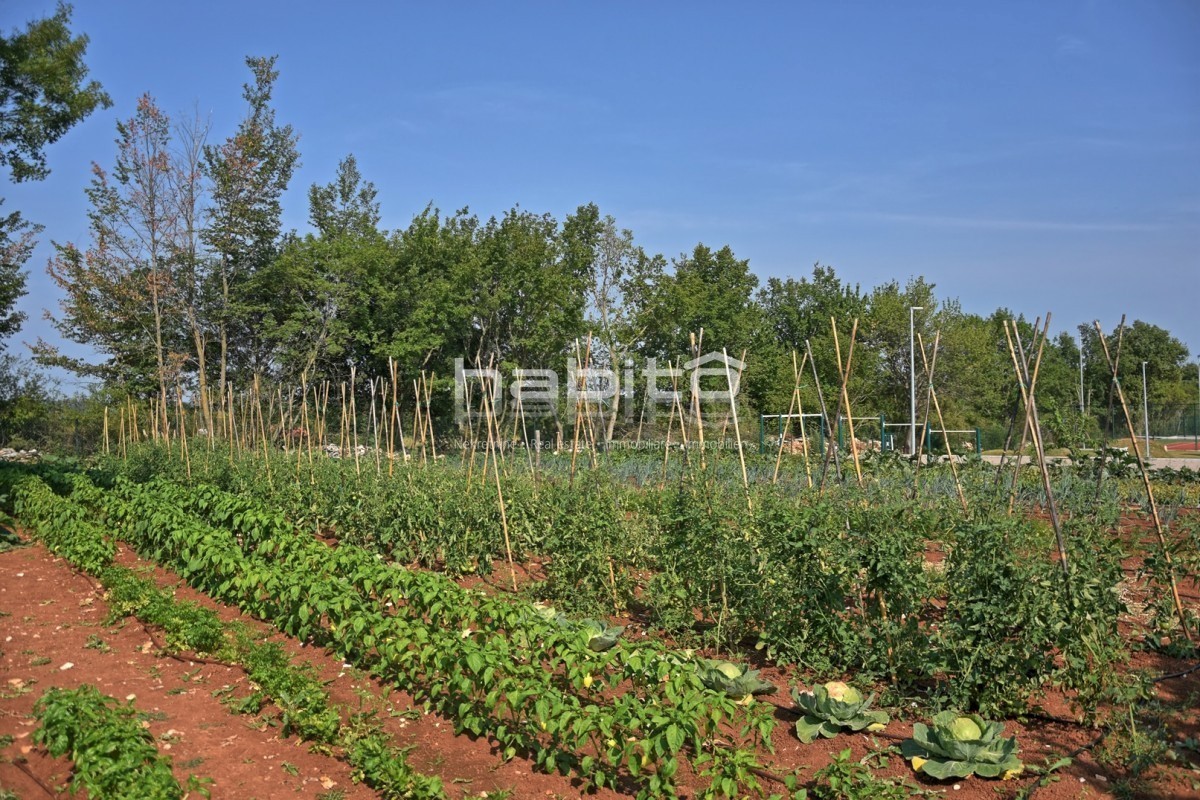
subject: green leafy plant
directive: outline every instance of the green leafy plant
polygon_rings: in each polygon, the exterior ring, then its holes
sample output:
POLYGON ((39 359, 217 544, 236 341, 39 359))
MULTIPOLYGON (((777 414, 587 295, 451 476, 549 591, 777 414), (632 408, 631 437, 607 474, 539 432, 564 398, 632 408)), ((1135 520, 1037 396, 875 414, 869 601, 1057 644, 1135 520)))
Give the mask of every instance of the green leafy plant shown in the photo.
POLYGON ((706 687, 715 691, 722 692, 732 697, 742 699, 754 696, 774 693, 777 689, 774 685, 759 679, 759 670, 751 670, 747 666, 719 660, 700 659, 698 662, 700 682, 706 687))
MULTIPOLYGON (((135 800, 177 800, 184 796, 184 790, 173 776, 170 759, 159 754, 149 731, 143 728, 132 705, 124 705, 88 684, 74 690, 50 689, 35 703, 34 714, 39 724, 32 737, 35 743, 46 747, 52 757, 68 756, 74 764, 71 780, 72 793, 84 788, 90 797, 135 800)), ((187 782, 189 789, 199 788, 199 782, 193 778, 187 782)))
POLYGON ((890 719, 885 712, 869 709, 875 698, 874 694, 864 698, 860 691, 842 682, 830 682, 823 685, 817 685, 809 692, 793 690, 793 698, 803 713, 795 727, 798 738, 807 745, 819 737, 832 738, 842 731, 881 731, 890 719))
POLYGON ((799 779, 790 775, 784 782, 793 793, 792 797, 798 800, 907 800, 914 797, 926 796, 926 792, 906 781, 877 777, 866 761, 872 757, 871 753, 861 761, 854 761, 850 748, 834 755, 830 763, 815 773, 811 789, 798 788, 799 779))
POLYGON ((900 752, 910 760, 914 770, 940 780, 963 778, 976 774, 982 777, 1010 779, 1020 774, 1025 767, 1017 757, 1017 745, 1015 737, 1005 738, 1001 736, 1004 728, 1002 723, 986 721, 976 714, 960 715, 953 711, 944 711, 934 717, 932 727, 919 723, 914 724, 913 737, 902 743, 900 752))

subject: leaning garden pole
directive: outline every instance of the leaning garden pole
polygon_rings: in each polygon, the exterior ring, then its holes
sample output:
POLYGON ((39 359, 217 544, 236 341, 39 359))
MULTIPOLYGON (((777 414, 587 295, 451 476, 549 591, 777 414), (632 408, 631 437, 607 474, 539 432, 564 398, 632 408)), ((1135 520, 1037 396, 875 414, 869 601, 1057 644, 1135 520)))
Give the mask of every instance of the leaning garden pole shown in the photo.
MULTIPOLYGON (((1039 464, 1046 499, 1068 593, 1070 596, 1070 572, 1067 552, 1056 504, 1052 492, 1036 405, 1034 390, 1036 386, 1037 366, 1031 375, 1026 357, 1018 360, 1017 351, 1013 345, 1012 337, 1008 335, 1007 320, 1005 327, 1008 346, 1025 406, 1027 422, 1030 428, 1039 464)), ((1050 322, 1050 315, 1047 314, 1044 331, 1039 342, 1037 361, 1039 365, 1050 322)))
POLYGON ((1147 494, 1157 538, 1160 545, 1162 558, 1166 566, 1173 600, 1183 633, 1189 642, 1194 641, 1188 625, 1186 616, 1179 593, 1169 549, 1153 491, 1146 463, 1141 453, 1128 407, 1120 382, 1115 373, 1114 360, 1109 354, 1106 340, 1098 321, 1094 321, 1106 359, 1115 374, 1113 380, 1117 398, 1121 405, 1132 444, 1133 451, 1136 456, 1147 494))

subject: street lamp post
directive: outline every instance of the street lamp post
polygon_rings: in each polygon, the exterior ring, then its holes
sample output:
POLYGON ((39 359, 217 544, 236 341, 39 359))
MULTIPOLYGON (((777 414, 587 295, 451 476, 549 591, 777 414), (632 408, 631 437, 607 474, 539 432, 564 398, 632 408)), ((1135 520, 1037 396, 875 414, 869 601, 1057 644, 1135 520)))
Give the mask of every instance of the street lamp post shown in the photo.
POLYGON ((914 315, 915 310, 923 310, 923 307, 910 307, 910 422, 909 451, 910 455, 916 454, 916 410, 915 387, 915 348, 914 315))
POLYGON ((1146 378, 1146 367, 1148 362, 1142 361, 1142 367, 1143 389, 1143 403, 1144 423, 1146 458, 1150 458, 1150 438, 1148 408, 1148 394, 1146 378))

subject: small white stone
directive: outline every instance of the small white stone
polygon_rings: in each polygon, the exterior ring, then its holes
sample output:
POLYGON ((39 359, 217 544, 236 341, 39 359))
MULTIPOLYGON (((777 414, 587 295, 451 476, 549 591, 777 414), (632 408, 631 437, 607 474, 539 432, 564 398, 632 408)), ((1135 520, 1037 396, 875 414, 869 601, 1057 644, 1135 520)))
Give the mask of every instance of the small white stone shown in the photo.
POLYGON ((66 662, 59 667, 60 671, 65 671, 73 668, 74 664, 71 662, 66 662))

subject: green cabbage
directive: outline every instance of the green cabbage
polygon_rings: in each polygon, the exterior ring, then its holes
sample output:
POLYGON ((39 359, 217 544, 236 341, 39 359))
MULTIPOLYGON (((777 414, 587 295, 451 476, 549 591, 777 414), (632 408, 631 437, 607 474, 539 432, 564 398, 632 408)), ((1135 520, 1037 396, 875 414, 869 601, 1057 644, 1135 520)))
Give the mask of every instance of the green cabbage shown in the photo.
POLYGON ((1010 779, 1022 773, 1023 764, 1017 757, 1016 739, 1001 737, 1004 727, 1002 723, 988 722, 974 714, 960 715, 953 711, 946 711, 934 716, 931 727, 915 722, 912 737, 901 744, 901 753, 912 762, 913 770, 940 780, 964 778, 976 773, 982 777, 1010 779))
POLYGON ((746 698, 753 696, 776 692, 775 686, 758 678, 758 671, 726 661, 698 659, 698 674, 702 684, 712 690, 722 692, 736 698, 746 698))
POLYGON ((795 727, 798 738, 804 743, 810 743, 819 737, 832 738, 842 731, 882 730, 889 720, 886 712, 869 709, 875 698, 874 694, 864 699, 860 691, 841 682, 832 682, 815 686, 811 692, 793 691, 793 696, 802 714, 795 727))

